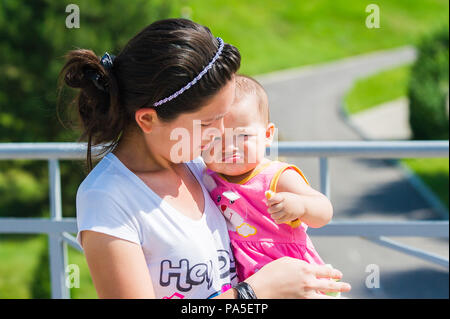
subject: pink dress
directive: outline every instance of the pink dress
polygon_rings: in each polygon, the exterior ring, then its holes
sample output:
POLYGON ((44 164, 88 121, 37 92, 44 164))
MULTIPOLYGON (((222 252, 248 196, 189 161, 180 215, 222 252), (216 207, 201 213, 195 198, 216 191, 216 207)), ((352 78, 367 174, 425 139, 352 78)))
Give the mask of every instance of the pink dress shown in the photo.
POLYGON ((309 184, 302 172, 296 166, 277 161, 271 161, 261 166, 248 177, 238 183, 232 183, 227 181, 224 176, 207 169, 203 177, 203 181, 211 196, 227 220, 227 226, 236 263, 236 271, 240 282, 253 274, 266 264, 283 256, 287 256, 301 259, 309 263, 323 265, 324 263, 315 249, 310 239, 306 233, 307 225, 298 221, 287 224, 276 224, 270 216, 265 203, 265 191, 270 190, 275 191, 279 176, 287 169, 293 169, 299 173, 305 181, 309 184))

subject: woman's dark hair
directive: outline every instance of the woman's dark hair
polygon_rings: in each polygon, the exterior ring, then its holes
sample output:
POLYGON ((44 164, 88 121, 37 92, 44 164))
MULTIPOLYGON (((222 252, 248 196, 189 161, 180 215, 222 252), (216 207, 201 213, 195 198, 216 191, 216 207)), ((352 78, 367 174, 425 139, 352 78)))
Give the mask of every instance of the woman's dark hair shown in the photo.
POLYGON ((174 99, 157 107, 153 107, 154 103, 170 95, 183 87, 197 76, 216 54, 220 43, 212 34, 208 28, 186 19, 167 19, 154 22, 145 28, 132 38, 115 58, 111 68, 105 68, 96 54, 90 50, 81 49, 69 51, 66 56, 66 62, 60 73, 60 90, 63 86, 62 79, 69 87, 81 89, 72 103, 77 109, 82 128, 82 134, 78 141, 87 139, 88 144, 87 157, 88 172, 92 169, 91 146, 100 145, 104 147, 102 154, 110 151, 117 145, 123 132, 131 125, 138 125, 135 121, 135 112, 141 108, 155 108, 159 118, 168 122, 177 118, 180 114, 194 112, 200 108, 228 82, 240 67, 240 54, 237 48, 229 44, 225 44, 222 53, 212 67, 196 84, 174 99), (99 80, 107 89, 103 90, 92 78, 93 73, 99 75, 99 80))

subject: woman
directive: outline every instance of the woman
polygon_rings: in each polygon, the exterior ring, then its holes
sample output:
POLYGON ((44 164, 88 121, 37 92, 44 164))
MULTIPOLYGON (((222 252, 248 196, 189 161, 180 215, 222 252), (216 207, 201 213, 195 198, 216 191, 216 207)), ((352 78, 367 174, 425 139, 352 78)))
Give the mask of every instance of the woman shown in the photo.
POLYGON ((341 278, 342 274, 337 270, 321 266, 314 266, 292 258, 281 258, 270 263, 242 283, 237 282, 225 220, 202 184, 201 175, 205 165, 199 156, 215 137, 202 134, 209 128, 215 128, 224 133, 223 117, 228 111, 234 98, 235 75, 240 65, 240 54, 236 48, 213 36, 208 28, 185 19, 170 19, 154 22, 135 36, 116 57, 105 54, 101 60, 90 50, 69 51, 61 75, 68 86, 81 89, 75 101, 83 128, 81 139, 88 138, 88 168, 92 169, 90 145, 108 145, 105 149, 107 153, 89 174, 79 187, 76 200, 78 229, 77 239, 83 248, 95 287, 100 298, 328 298, 319 291, 349 291, 350 285, 320 278, 341 278))

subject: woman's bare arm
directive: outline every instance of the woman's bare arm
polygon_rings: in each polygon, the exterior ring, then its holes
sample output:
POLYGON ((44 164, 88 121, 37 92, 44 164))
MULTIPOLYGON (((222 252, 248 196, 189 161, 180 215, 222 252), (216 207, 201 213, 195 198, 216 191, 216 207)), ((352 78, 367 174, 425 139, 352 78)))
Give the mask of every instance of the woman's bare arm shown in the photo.
POLYGON ((99 298, 130 298, 134 299, 147 298, 155 298, 152 282, 142 249, 138 244, 102 233, 93 231, 82 231, 81 240, 89 269, 99 298))

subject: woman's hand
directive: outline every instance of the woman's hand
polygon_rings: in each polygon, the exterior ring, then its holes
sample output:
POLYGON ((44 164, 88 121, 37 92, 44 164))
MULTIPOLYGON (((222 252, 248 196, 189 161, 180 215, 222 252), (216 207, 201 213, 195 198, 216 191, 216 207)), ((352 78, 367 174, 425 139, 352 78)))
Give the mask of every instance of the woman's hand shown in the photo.
POLYGON ((351 287, 348 283, 342 282, 337 282, 330 279, 342 279, 342 274, 339 270, 323 265, 319 265, 309 264, 302 260, 289 257, 282 257, 265 265, 256 273, 245 280, 253 289, 256 295, 260 299, 269 299, 273 298, 278 299, 312 299, 316 298, 325 299, 334 299, 335 297, 325 295, 319 292, 346 292, 350 291, 351 287))

